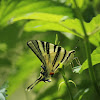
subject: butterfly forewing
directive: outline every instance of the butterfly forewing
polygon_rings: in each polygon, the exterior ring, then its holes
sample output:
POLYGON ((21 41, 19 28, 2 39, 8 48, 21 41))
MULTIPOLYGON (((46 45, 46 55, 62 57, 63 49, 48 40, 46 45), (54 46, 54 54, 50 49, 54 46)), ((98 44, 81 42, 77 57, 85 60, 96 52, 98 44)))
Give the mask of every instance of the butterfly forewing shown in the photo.
POLYGON ((34 41, 30 40, 32 41, 27 42, 27 44, 35 54, 46 67, 46 63, 42 52, 44 52, 40 50, 39 43, 37 40, 32 40, 34 41))

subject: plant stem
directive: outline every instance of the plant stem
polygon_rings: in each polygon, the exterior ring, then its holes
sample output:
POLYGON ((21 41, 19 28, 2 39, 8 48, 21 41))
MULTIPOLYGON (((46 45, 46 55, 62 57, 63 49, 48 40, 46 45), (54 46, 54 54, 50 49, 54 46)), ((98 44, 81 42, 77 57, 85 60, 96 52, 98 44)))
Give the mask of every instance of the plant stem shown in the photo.
POLYGON ((86 51, 87 59, 88 59, 89 73, 90 77, 95 90, 96 90, 97 94, 100 95, 100 93, 97 83, 95 75, 92 64, 91 56, 91 52, 90 47, 89 38, 86 31, 83 21, 83 20, 79 7, 77 5, 76 0, 73 0, 76 7, 77 14, 79 18, 81 24, 84 34, 84 38, 86 51))
POLYGON ((62 68, 59 68, 59 72, 60 71, 62 75, 64 80, 67 87, 68 93, 69 91, 70 99, 73 100, 73 97, 71 92, 70 89, 67 78, 66 78, 64 70, 64 64, 62 68))

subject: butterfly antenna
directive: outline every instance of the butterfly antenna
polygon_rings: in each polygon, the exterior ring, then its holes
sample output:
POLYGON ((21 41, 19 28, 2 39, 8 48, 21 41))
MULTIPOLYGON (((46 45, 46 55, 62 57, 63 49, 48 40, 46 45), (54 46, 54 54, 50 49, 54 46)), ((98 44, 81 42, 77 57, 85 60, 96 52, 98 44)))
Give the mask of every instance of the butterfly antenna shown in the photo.
MULTIPOLYGON (((78 39, 75 44, 76 45, 77 45, 79 41, 78 39)), ((74 50, 77 49, 77 46, 76 47, 75 45, 74 50)))
POLYGON ((36 81, 26 88, 27 91, 29 91, 37 84, 41 81, 40 78, 42 77, 39 77, 36 81))

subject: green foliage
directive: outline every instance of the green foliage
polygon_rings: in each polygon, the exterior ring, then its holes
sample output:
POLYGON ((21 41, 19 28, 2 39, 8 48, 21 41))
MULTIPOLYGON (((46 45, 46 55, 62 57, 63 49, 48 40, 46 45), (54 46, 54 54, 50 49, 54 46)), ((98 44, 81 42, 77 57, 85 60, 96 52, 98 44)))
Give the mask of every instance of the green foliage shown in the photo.
MULTIPOLYGON (((76 35, 82 38, 84 37, 84 34, 79 21, 78 19, 72 19, 68 18, 70 19, 67 18, 64 22, 61 22, 61 19, 64 17, 60 15, 49 14, 45 13, 31 13, 20 17, 18 17, 13 19, 13 22, 21 20, 31 20, 24 26, 26 27, 24 27, 26 31, 45 31, 50 30, 59 31, 68 32, 76 35)), ((98 15, 92 19, 90 23, 88 23, 84 22, 86 30, 88 35, 91 35, 89 39, 90 39, 90 42, 97 46, 99 46, 100 38, 99 40, 100 36, 97 35, 99 35, 100 27, 100 15, 98 15), (96 41, 93 41, 94 40, 96 41)))
MULTIPOLYGON (((100 55, 100 47, 97 47, 93 52, 91 55, 92 59, 92 64, 95 65, 100 63, 100 59, 99 61, 100 55)), ((78 72, 81 72, 89 67, 88 66, 87 59, 82 65, 80 71, 78 72)))
MULTIPOLYGON (((72 50, 76 46, 77 46, 76 53, 75 57, 78 57, 81 62, 81 66, 77 66, 76 64, 76 70, 74 67, 74 72, 78 72, 77 73, 73 73, 71 68, 66 66, 64 71, 65 71, 67 79, 72 80, 76 86, 76 88, 70 81, 69 87, 73 97, 76 100, 94 100, 94 98, 97 100, 99 98, 94 90, 91 89, 92 86, 88 72, 88 68, 89 68, 87 59, 84 45, 83 45, 85 37, 83 29, 80 22, 79 15, 76 18, 77 15, 76 13, 77 11, 73 0, 21 0, 1 0, 0 3, 0 88, 1 86, 0 93, 0 98, 2 95, 3 100, 5 100, 5 95, 1 92, 3 83, 9 81, 7 91, 8 96, 8 100, 57 100, 70 100, 70 97, 67 90, 65 85, 61 85, 59 92, 58 89, 59 85, 62 81, 62 78, 59 72, 56 73, 52 79, 52 83, 41 83, 36 86, 31 92, 28 93, 24 91, 28 86, 29 85, 36 80, 39 75, 41 63, 31 50, 30 50, 27 45, 26 47, 27 41, 35 39, 53 43, 62 46, 67 50, 72 50), (78 39, 79 41, 77 45, 75 44, 78 39), (55 39, 56 36, 56 41, 55 39), (65 95, 68 94, 67 96, 65 95)), ((82 14, 84 20, 83 21, 84 26, 86 31, 86 33, 89 39, 91 54, 91 59, 94 70, 96 74, 97 75, 95 75, 98 81, 98 84, 100 84, 100 76, 99 72, 100 68, 99 69, 100 63, 100 8, 100 0, 91 0, 93 1, 87 0, 76 0, 78 6, 82 14)))
MULTIPOLYGON (((92 53, 91 55, 92 61, 93 66, 100 63, 100 59, 99 61, 100 55, 100 47, 97 47, 92 53)), ((80 73, 84 71, 84 70, 88 68, 88 61, 87 60, 81 65, 83 66, 78 66, 73 69, 75 73, 80 73)))

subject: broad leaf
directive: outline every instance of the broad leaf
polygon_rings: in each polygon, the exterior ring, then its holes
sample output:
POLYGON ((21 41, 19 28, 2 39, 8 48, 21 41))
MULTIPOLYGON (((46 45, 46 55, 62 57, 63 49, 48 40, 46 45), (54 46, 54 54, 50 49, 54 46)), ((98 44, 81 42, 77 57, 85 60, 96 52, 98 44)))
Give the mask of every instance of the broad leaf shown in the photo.
MULTIPOLYGON (((48 30, 52 30, 56 31, 67 32, 78 36, 82 38, 84 37, 84 33, 81 25, 79 19, 70 19, 67 17, 68 18, 64 21, 62 21, 62 18, 65 16, 61 15, 52 14, 44 13, 28 13, 30 14, 26 14, 22 16, 14 18, 13 21, 13 22, 21 20, 30 20, 30 21, 26 23, 28 24, 26 24, 24 29, 27 31, 42 31, 44 32, 48 30)), ((99 38, 100 37, 96 35, 98 34, 99 35, 100 27, 100 15, 98 15, 92 19, 90 23, 88 23, 84 22, 84 23, 86 30, 87 34, 90 35, 90 42, 97 46, 99 46, 99 42, 100 42, 99 38), (94 40, 96 41, 93 41, 94 40)))
POLYGON ((34 3, 32 0, 26 1, 22 1, 24 0, 20 1, 4 2, 3 2, 5 0, 1 0, 3 1, 0 4, 1 8, 0 6, 0 24, 1 26, 5 26, 9 24, 12 20, 13 18, 17 16, 21 16, 21 15, 33 12, 41 12, 52 13, 66 15, 66 12, 69 12, 67 13, 69 16, 73 16, 71 12, 72 12, 71 8, 65 7, 60 4, 59 4, 55 2, 51 1, 37 0, 38 1, 34 0, 34 3))
MULTIPOLYGON (((92 60, 92 64, 95 65, 99 63, 100 63, 100 47, 97 47, 93 52, 91 55, 92 60)), ((88 61, 86 60, 82 65, 80 71, 79 70, 80 73, 84 70, 88 68, 88 61)))

